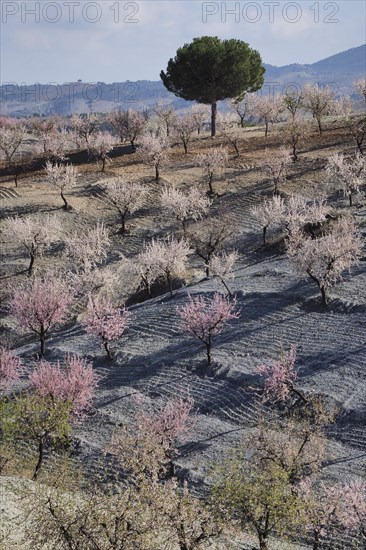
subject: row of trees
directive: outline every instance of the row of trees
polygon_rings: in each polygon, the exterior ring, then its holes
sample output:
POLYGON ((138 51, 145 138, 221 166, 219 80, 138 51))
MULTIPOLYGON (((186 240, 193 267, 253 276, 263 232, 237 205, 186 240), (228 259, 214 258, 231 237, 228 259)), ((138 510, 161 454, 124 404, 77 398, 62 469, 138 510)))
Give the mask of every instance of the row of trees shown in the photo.
MULTIPOLYGON (((73 115, 69 120, 56 116, 45 119, 38 117, 15 122, 4 117, 0 121, 2 128, 0 140, 0 152, 8 166, 13 172, 16 186, 18 181, 19 171, 17 156, 23 142, 29 138, 29 133, 36 137, 35 153, 41 154, 52 162, 65 160, 70 149, 87 149, 91 156, 101 162, 103 172, 110 152, 116 144, 116 139, 105 129, 109 127, 121 142, 129 142, 134 150, 138 141, 146 134, 146 142, 142 146, 150 156, 156 154, 152 151, 159 143, 159 139, 148 142, 148 136, 161 139, 160 147, 170 139, 179 140, 187 153, 189 144, 195 132, 200 133, 209 113, 206 106, 201 104, 194 105, 185 113, 179 116, 170 105, 159 102, 149 111, 140 112, 131 110, 110 112, 106 117, 89 114, 85 116, 73 115)), ((293 148, 293 158, 297 158, 296 150, 299 141, 305 141, 309 132, 309 121, 302 115, 308 111, 317 122, 320 134, 323 130, 322 122, 324 117, 333 114, 342 115, 349 131, 355 140, 361 155, 366 128, 364 119, 352 114, 352 106, 350 98, 335 99, 335 92, 328 86, 321 87, 309 84, 300 90, 295 90, 282 95, 267 96, 251 93, 232 99, 230 104, 233 115, 228 114, 218 117, 218 127, 239 155, 238 140, 244 136, 237 126, 242 128, 250 121, 264 122, 267 137, 269 125, 283 119, 289 120, 283 133, 284 138, 293 148)), ((356 93, 364 97, 365 80, 360 79, 354 83, 356 93)))

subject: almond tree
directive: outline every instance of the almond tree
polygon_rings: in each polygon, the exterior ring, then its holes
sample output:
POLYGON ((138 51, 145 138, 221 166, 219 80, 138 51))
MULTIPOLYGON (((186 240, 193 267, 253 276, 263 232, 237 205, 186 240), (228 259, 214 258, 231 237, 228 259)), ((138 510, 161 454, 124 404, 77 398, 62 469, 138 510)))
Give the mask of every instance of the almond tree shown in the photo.
POLYGON ((60 130, 53 129, 41 136, 37 147, 40 153, 43 153, 47 160, 53 164, 57 162, 65 161, 67 158, 65 154, 66 149, 71 137, 69 132, 64 129, 60 130))
POLYGON ((363 148, 362 150, 362 145, 365 139, 366 133, 366 120, 364 116, 355 115, 351 115, 346 118, 345 122, 348 130, 352 137, 356 143, 357 149, 360 155, 364 155, 363 148))
POLYGON ((197 124, 190 112, 189 112, 175 119, 173 125, 173 131, 174 133, 182 143, 184 148, 185 154, 189 153, 188 152, 188 145, 191 140, 193 134, 197 127, 197 124))
POLYGON ((359 479, 346 483, 341 489, 342 498, 340 507, 337 511, 337 519, 345 530, 350 533, 359 534, 363 543, 363 547, 366 548, 366 484, 365 480, 359 479))
POLYGON ((274 195, 271 199, 265 199, 264 202, 257 206, 253 206, 251 209, 251 213, 262 225, 263 243, 264 247, 266 244, 266 239, 267 231, 270 225, 274 226, 282 224, 285 214, 285 210, 286 208, 284 199, 278 195, 274 195))
POLYGON ((106 203, 117 211, 120 217, 121 223, 121 233, 124 233, 126 229, 125 224, 126 218, 128 214, 132 214, 138 211, 145 205, 148 194, 148 189, 144 186, 138 183, 126 182, 121 179, 106 182, 103 186, 103 193, 102 198, 106 203))
POLYGON ((74 186, 76 185, 77 172, 76 168, 72 164, 64 165, 60 163, 53 164, 48 160, 45 167, 46 172, 46 176, 49 183, 55 187, 60 191, 60 195, 64 203, 63 210, 67 210, 71 208, 66 199, 64 193, 74 186))
POLYGON ((186 237, 187 223, 189 218, 196 220, 201 219, 208 211, 212 203, 209 199, 200 193, 196 187, 192 186, 186 193, 181 191, 174 186, 170 186, 163 189, 161 197, 161 206, 169 212, 167 213, 174 215, 177 220, 181 222, 184 234, 186 237))
POLYGON ((32 275, 34 264, 36 257, 41 257, 46 250, 55 242, 58 240, 61 232, 61 224, 57 217, 48 215, 44 217, 38 214, 34 216, 27 215, 22 218, 17 217, 5 219, 4 235, 22 246, 26 251, 30 258, 30 262, 28 268, 28 276, 32 275))
POLYGON ((201 227, 197 228, 194 234, 189 234, 189 240, 193 245, 196 253, 203 261, 207 278, 210 274, 210 262, 213 255, 218 254, 222 251, 225 244, 231 236, 235 234, 235 229, 232 223, 232 217, 225 216, 221 213, 219 217, 221 221, 214 220, 210 220, 201 227))
POLYGON ((260 97, 258 94, 253 102, 253 111, 255 115, 259 120, 264 122, 265 126, 265 137, 267 137, 270 123, 272 124, 278 121, 278 118, 280 114, 284 109, 282 97, 278 95, 270 96, 261 95, 260 97))
POLYGON ((236 154, 236 158, 240 156, 239 145, 239 140, 243 137, 243 133, 242 129, 238 127, 235 115, 228 113, 218 115, 218 126, 221 132, 226 139, 234 148, 236 154))
POLYGON ((310 127, 308 122, 302 117, 295 117, 287 121, 287 122, 281 130, 281 133, 285 141, 286 145, 289 144, 292 150, 293 161, 298 161, 298 151, 299 143, 307 141, 310 135, 310 127))
POLYGON ((90 153, 96 158, 98 162, 101 161, 102 165, 101 172, 105 171, 106 162, 109 158, 108 153, 113 150, 115 141, 112 135, 106 132, 94 132, 89 138, 88 144, 90 153))
POLYGON ((90 409, 98 382, 98 378, 93 369, 92 364, 77 356, 69 356, 65 359, 63 369, 59 362, 55 365, 43 360, 40 363, 29 375, 29 381, 33 390, 42 397, 50 399, 52 403, 59 401, 70 404, 70 410, 73 415, 80 418, 90 409))
POLYGON ((172 281, 173 277, 185 271, 189 254, 191 251, 188 242, 184 239, 179 240, 172 236, 164 241, 160 240, 161 241, 152 240, 149 244, 147 248, 150 248, 150 254, 155 260, 155 268, 157 276, 163 277, 166 279, 171 297, 173 297, 172 281))
POLYGON ((245 119, 253 114, 253 110, 255 102, 256 96, 252 94, 245 93, 244 95, 234 99, 230 100, 230 106, 233 111, 239 116, 240 122, 240 127, 245 129, 245 119))
POLYGON ((303 394, 294 386, 298 375, 298 370, 295 369, 296 353, 296 347, 292 346, 289 351, 283 353, 281 359, 273 362, 269 365, 262 365, 257 368, 257 371, 264 380, 264 392, 262 398, 264 402, 271 400, 274 402, 286 401, 290 394, 294 394, 304 402, 306 403, 307 401, 303 394))
POLYGON ((0 391, 6 390, 12 383, 18 380, 23 370, 22 363, 19 357, 11 350, 4 346, 0 346, 0 391))
POLYGON ((356 93, 362 97, 363 97, 366 103, 366 78, 361 78, 353 82, 353 85, 356 93))
POLYGON ((49 397, 42 397, 37 393, 25 393, 17 395, 13 398, 1 403, 0 427, 3 441, 16 447, 21 443, 20 452, 24 453, 24 448, 26 444, 27 454, 33 453, 36 446, 36 463, 32 479, 36 480, 43 464, 46 449, 54 447, 59 448, 69 442, 70 422, 70 406, 68 402, 58 400, 51 403, 49 397))
POLYGON ((224 251, 219 254, 213 255, 211 256, 209 266, 208 265, 210 276, 219 278, 221 282, 224 286, 227 291, 230 298, 233 296, 227 284, 227 279, 234 279, 234 271, 233 273, 234 266, 237 261, 239 256, 237 250, 230 253, 224 251))
POLYGON ((129 324, 131 315, 125 307, 121 308, 115 308, 109 301, 98 299, 94 300, 90 295, 86 316, 82 323, 87 333, 100 337, 104 348, 107 354, 108 359, 112 361, 112 356, 110 350, 110 342, 114 341, 120 338, 125 331, 129 324))
POLYGON ((155 103, 152 109, 155 113, 160 121, 165 127, 166 136, 169 137, 172 127, 175 121, 175 113, 174 108, 172 104, 164 104, 160 101, 155 103))
POLYGON ((58 324, 61 324, 65 322, 69 314, 71 306, 74 300, 73 292, 62 278, 53 274, 49 274, 42 277, 37 276, 29 280, 27 285, 22 288, 13 291, 9 305, 9 310, 12 316, 14 316, 19 326, 34 333, 39 337, 40 345, 40 352, 39 356, 43 358, 45 351, 45 341, 49 331, 58 324))
POLYGON ((137 153, 138 155, 145 164, 153 165, 155 172, 155 181, 159 181, 160 171, 160 167, 168 160, 170 144, 168 138, 152 136, 153 135, 146 135, 141 138, 137 153))
POLYGON ((303 92, 304 96, 304 106, 312 115, 316 119, 318 126, 320 136, 323 130, 322 122, 323 117, 328 115, 331 110, 332 102, 334 101, 335 93, 331 87, 327 86, 321 88, 317 85, 307 84, 304 88, 303 92))
POLYGON ((320 482, 316 483, 312 478, 307 477, 299 483, 299 496, 303 503, 303 512, 306 529, 312 536, 312 550, 318 550, 322 547, 322 543, 328 534, 334 527, 342 496, 342 489, 340 484, 333 484, 320 482))
POLYGON ((70 258, 79 265, 84 273, 87 273, 95 269, 97 265, 103 261, 107 256, 108 249, 111 243, 108 232, 103 223, 99 223, 94 227, 88 228, 83 232, 79 231, 64 239, 66 244, 65 253, 70 258))
POLYGON ((269 537, 274 534, 278 537, 288 537, 296 533, 302 524, 301 512, 302 506, 301 500, 294 489, 287 471, 275 462, 270 460, 257 463, 249 460, 246 452, 236 449, 231 451, 231 456, 215 468, 214 473, 213 497, 225 521, 235 520, 244 529, 250 528, 257 536, 260 550, 269 550, 269 537))
POLYGON ((184 305, 176 308, 177 314, 181 318, 183 330, 187 332, 205 344, 207 356, 207 365, 211 365, 211 357, 212 341, 213 337, 221 333, 227 324, 229 320, 239 317, 239 312, 235 311, 236 305, 236 300, 231 301, 217 292, 212 298, 204 298, 203 296, 191 297, 189 294, 189 301, 184 305))
POLYGON ((275 153, 266 151, 261 167, 264 172, 269 178, 274 187, 273 193, 278 195, 278 188, 281 183, 286 180, 286 173, 288 165, 292 162, 291 156, 286 149, 281 148, 275 153))
POLYGON ((297 117, 297 113, 303 106, 303 91, 300 89, 295 88, 295 89, 287 91, 282 97, 282 101, 285 108, 288 112, 290 116, 290 121, 294 122, 297 117))
POLYGON ((200 134, 202 129, 203 125, 208 118, 209 116, 209 112, 207 106, 202 104, 196 104, 191 107, 191 108, 189 112, 196 125, 196 129, 198 134, 200 134))
POLYGON ((107 115, 107 119, 115 131, 119 136, 121 143, 128 140, 135 151, 135 140, 142 134, 145 124, 145 120, 142 114, 131 109, 124 111, 119 109, 113 111, 107 115))
POLYGON ((1 155, 5 160, 9 169, 13 171, 15 186, 16 188, 18 184, 18 177, 19 173, 15 159, 15 155, 21 144, 24 139, 26 132, 25 126, 11 125, 13 126, 7 126, 2 128, 0 134, 0 151, 1 155))
POLYGON ((213 189, 212 185, 213 177, 225 167, 228 161, 228 153, 227 149, 222 147, 209 150, 207 153, 202 153, 197 156, 197 161, 198 165, 202 168, 204 174, 207 178, 209 189, 209 193, 213 195, 213 189))
POLYGON ((327 172, 329 178, 334 179, 340 183, 341 183, 343 192, 345 196, 348 196, 349 202, 349 206, 352 206, 352 199, 353 193, 357 193, 361 184, 365 182, 366 172, 366 160, 362 155, 358 153, 352 158, 346 159, 343 153, 334 153, 328 157, 327 172))
POLYGON ((86 116, 82 116, 74 114, 71 118, 71 125, 77 137, 77 146, 85 143, 85 145, 89 151, 90 144, 90 139, 93 133, 97 132, 98 125, 97 116, 94 114, 87 114, 86 116))
POLYGON ((301 229, 294 229, 289 236, 287 252, 288 256, 294 264, 295 269, 301 274, 306 273, 316 284, 320 290, 323 304, 327 305, 329 298, 329 291, 332 286, 342 279, 342 274, 345 270, 349 271, 352 264, 357 261, 361 254, 362 246, 361 239, 356 226, 352 219, 344 218, 340 218, 333 224, 330 232, 318 238, 312 238, 301 229))
POLYGON ((137 473, 143 469, 145 476, 150 469, 149 475, 156 478, 171 477, 174 473, 173 457, 177 452, 176 445, 185 441, 191 432, 194 425, 194 419, 191 414, 194 405, 194 401, 189 394, 185 397, 179 395, 168 400, 163 406, 153 407, 148 405, 144 396, 139 393, 135 398, 137 409, 133 423, 129 428, 120 430, 114 435, 111 447, 113 454, 117 454, 120 460, 133 472, 137 473), (126 440, 135 438, 136 438, 141 448, 135 453, 131 453, 131 446, 126 446, 126 440), (151 457, 145 455, 146 450, 151 457))

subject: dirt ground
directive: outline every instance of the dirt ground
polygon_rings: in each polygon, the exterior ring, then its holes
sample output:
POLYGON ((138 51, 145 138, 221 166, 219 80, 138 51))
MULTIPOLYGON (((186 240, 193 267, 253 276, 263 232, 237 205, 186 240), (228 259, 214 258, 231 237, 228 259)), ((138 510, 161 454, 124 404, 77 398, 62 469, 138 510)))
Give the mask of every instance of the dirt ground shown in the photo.
MULTIPOLYGON (((187 390, 194 399, 197 421, 188 441, 181 448, 176 464, 178 474, 187 478, 194 493, 204 494, 208 486, 208 467, 240 441, 245 431, 250 429, 254 417, 253 386, 258 382, 255 367, 277 357, 281 350, 293 344, 297 346, 300 389, 326 396, 338 406, 341 412, 329 435, 333 458, 324 466, 324 476, 344 481, 365 472, 366 458, 366 215, 365 184, 356 197, 352 209, 337 187, 327 180, 325 168, 327 157, 335 151, 353 152, 355 147, 338 120, 328 120, 324 135, 313 134, 307 145, 300 147, 299 161, 291 166, 286 181, 279 187, 282 195, 300 194, 309 199, 327 196, 329 205, 337 212, 352 212, 360 227, 365 252, 360 261, 331 292, 331 302, 326 309, 320 303, 317 289, 312 281, 297 277, 278 243, 279 235, 269 232, 269 246, 261 246, 261 228, 249 209, 271 195, 272 187, 259 168, 265 146, 274 150, 282 144, 272 130, 266 141, 262 129, 249 130, 240 146, 240 156, 236 159, 231 146, 228 166, 213 183, 215 194, 209 216, 220 221, 224 215, 235 226, 235 233, 228 243, 228 250, 236 249, 240 253, 234 279, 229 283, 241 313, 225 332, 215 339, 213 349, 214 367, 203 374, 199 368, 204 362, 204 350, 198 342, 180 331, 174 308, 186 301, 188 293, 209 295, 221 288, 218 281, 204 278, 204 267, 198 258, 192 253, 185 286, 176 290, 173 300, 165 292, 150 300, 131 306, 131 325, 121 339, 113 344, 116 359, 108 363, 98 342, 86 334, 78 321, 52 332, 47 343, 47 360, 58 360, 70 352, 79 354, 91 361, 97 371, 104 377, 97 392, 94 412, 75 430, 80 446, 80 459, 93 468, 103 467, 103 451, 117 425, 132 420, 134 408, 133 393, 140 392, 156 404, 187 390)), ((106 264, 119 273, 123 256, 133 257, 149 239, 173 233, 182 234, 178 223, 161 210, 158 199, 162 185, 172 183, 182 187, 197 185, 205 193, 208 188, 195 161, 196 154, 214 146, 226 145, 224 139, 203 135, 190 144, 187 157, 180 145, 173 147, 169 161, 161 170, 161 182, 154 182, 152 167, 142 165, 133 153, 113 160, 102 174, 97 164, 79 166, 78 184, 68 195, 71 211, 63 211, 61 197, 47 184, 44 173, 39 172, 22 177, 16 190, 8 177, 0 180, 2 221, 9 216, 39 213, 59 216, 65 234, 81 230, 103 220, 111 232, 112 244, 106 264), (98 195, 98 182, 118 176, 128 181, 143 181, 150 191, 150 204, 127 221, 128 232, 124 235, 118 234, 118 216, 104 204, 98 195)), ((29 367, 38 345, 30 334, 20 334, 6 308, 7 290, 26 278, 27 259, 15 244, 2 239, 2 340, 11 344, 29 367)), ((60 254, 62 244, 37 262, 37 269, 59 267, 70 270, 71 266, 60 254)), ((127 300, 136 289, 122 275, 116 294, 119 301, 127 300)), ((352 549, 357 542, 345 539, 331 541, 333 550, 352 549)), ((235 549, 250 549, 249 543, 237 541, 235 549)), ((195 223, 191 222, 190 231, 194 231, 195 223)))

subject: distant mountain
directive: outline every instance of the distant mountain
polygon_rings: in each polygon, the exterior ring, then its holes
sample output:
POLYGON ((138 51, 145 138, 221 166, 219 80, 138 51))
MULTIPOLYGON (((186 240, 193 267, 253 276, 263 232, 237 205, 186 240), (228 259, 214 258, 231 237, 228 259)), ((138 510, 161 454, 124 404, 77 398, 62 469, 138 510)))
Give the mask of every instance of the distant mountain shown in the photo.
POLYGON ((280 67, 265 64, 266 71, 265 76, 265 85, 277 85, 278 91, 284 92, 285 87, 292 83, 302 86, 307 82, 316 83, 322 86, 327 84, 332 86, 340 94, 352 94, 353 91, 352 86, 353 81, 365 75, 366 71, 366 44, 352 48, 311 64, 292 64, 280 67))
MULTIPOLYGON (((102 82, 94 83, 72 82, 59 85, 44 85, 40 84, 24 85, 7 84, 0 87, 1 115, 26 116, 35 114, 46 115, 54 114, 69 115, 76 113, 99 112, 108 112, 116 108, 126 109, 130 107, 136 109, 140 109, 150 106, 158 100, 171 101, 176 109, 184 109, 189 103, 182 99, 176 97, 165 89, 161 81, 149 81, 143 80, 134 82, 129 81, 109 84, 102 82)), ((283 93, 288 86, 303 86, 306 82, 316 83, 320 85, 330 84, 340 94, 352 94, 352 82, 358 78, 365 76, 366 66, 366 44, 344 51, 312 64, 292 64, 280 67, 265 64, 266 71, 263 93, 275 91, 283 93)))

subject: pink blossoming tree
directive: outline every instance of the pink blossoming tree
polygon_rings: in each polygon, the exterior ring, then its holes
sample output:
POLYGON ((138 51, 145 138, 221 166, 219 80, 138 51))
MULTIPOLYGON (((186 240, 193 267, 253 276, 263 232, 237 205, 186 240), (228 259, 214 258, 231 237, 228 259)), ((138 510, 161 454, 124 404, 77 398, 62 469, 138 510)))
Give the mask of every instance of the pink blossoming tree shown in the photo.
POLYGON ((12 295, 10 300, 9 307, 10 313, 14 316, 20 327, 39 335, 40 347, 40 357, 43 357, 45 350, 45 342, 48 332, 55 326, 64 322, 67 318, 74 299, 73 293, 65 281, 61 277, 51 274, 41 277, 37 276, 33 278, 22 288, 15 290, 12 295))
POLYGON ((189 302, 182 306, 176 308, 178 316, 182 319, 182 328, 191 335, 203 342, 206 348, 207 358, 207 365, 211 364, 211 358, 212 341, 213 337, 221 333, 227 324, 229 320, 239 317, 239 312, 235 311, 236 305, 236 300, 231 301, 219 293, 215 293, 212 298, 205 298, 202 296, 193 297, 189 296, 189 302))
POLYGON ((9 349, 4 346, 0 346, 0 391, 7 389, 12 383, 18 380, 21 373, 23 369, 22 364, 20 359, 13 351, 9 349))
POLYGON ((263 401, 271 400, 275 402, 284 401, 288 398, 290 394, 294 394, 304 402, 307 401, 301 392, 294 386, 298 375, 298 371, 295 367, 296 355, 296 350, 295 346, 292 346, 289 351, 284 353, 279 361, 275 361, 268 365, 262 365, 257 368, 257 371, 264 380, 264 386, 263 401))
POLYGON ((98 337, 102 339, 102 344, 107 354, 109 360, 112 360, 112 355, 110 351, 110 342, 114 341, 120 338, 125 331, 129 324, 131 315, 125 307, 121 308, 115 308, 109 301, 98 299, 93 300, 90 295, 86 316, 82 323, 87 333, 98 337))
POLYGON ((71 413, 75 416, 82 417, 91 406, 98 380, 91 364, 85 360, 77 356, 67 356, 63 369, 59 363, 53 365, 46 361, 42 361, 33 371, 29 376, 29 380, 32 388, 42 397, 49 397, 53 401, 69 402, 71 413))

